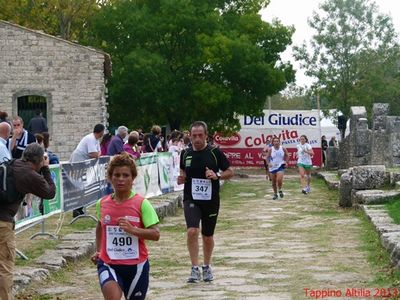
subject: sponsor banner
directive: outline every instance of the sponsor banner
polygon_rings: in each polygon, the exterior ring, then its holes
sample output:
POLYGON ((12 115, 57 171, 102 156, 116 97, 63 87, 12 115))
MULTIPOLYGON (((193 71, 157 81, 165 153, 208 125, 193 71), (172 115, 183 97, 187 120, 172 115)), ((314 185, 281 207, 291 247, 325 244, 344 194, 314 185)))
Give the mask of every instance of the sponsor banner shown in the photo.
POLYGON ((164 194, 173 191, 174 186, 173 181, 173 170, 172 166, 173 164, 173 160, 172 153, 168 152, 159 152, 158 155, 158 164, 159 180, 161 192, 164 194))
POLYGON ((61 169, 59 165, 49 165, 52 179, 56 186, 56 193, 53 199, 42 199, 32 194, 27 194, 17 213, 15 217, 16 225, 16 229, 18 229, 32 223, 34 223, 50 216, 57 213, 60 213, 62 208, 62 197, 61 174, 61 169))
POLYGON ((172 162, 173 180, 173 190, 176 191, 183 191, 184 187, 184 184, 179 184, 177 183, 177 179, 180 174, 180 153, 177 152, 173 152, 172 157, 172 162))
POLYGON ((229 160, 233 166, 263 166, 263 162, 261 156, 261 152, 267 141, 272 139, 276 135, 281 141, 282 146, 286 148, 290 153, 289 166, 296 166, 296 161, 293 156, 301 135, 306 135, 310 144, 313 148, 315 154, 313 158, 313 165, 320 166, 322 162, 320 135, 320 125, 318 111, 282 111, 264 110, 264 116, 259 117, 245 116, 240 117, 241 130, 226 138, 218 133, 214 135, 214 142, 226 153, 229 160))
POLYGON ((107 189, 106 170, 111 157, 105 156, 98 159, 85 160, 81 162, 67 163, 63 163, 62 166, 63 190, 64 204, 63 211, 69 211, 81 207, 90 205, 106 194, 107 189))
POLYGON ((142 196, 146 198, 157 196, 162 194, 158 182, 158 174, 157 153, 144 153, 136 162, 138 171, 138 175, 134 182, 134 187, 136 192, 142 196))
MULTIPOLYGON (((221 149, 227 157, 230 162, 232 166, 257 167, 264 167, 264 163, 261 157, 262 148, 243 149, 231 148, 221 148, 221 149)), ((287 148, 289 155, 289 166, 296 166, 298 160, 294 156, 295 152, 297 152, 297 148, 287 148)), ((315 163, 322 159, 321 155, 321 151, 318 151, 318 149, 313 148, 314 154, 313 161, 313 165, 318 165, 315 163)))

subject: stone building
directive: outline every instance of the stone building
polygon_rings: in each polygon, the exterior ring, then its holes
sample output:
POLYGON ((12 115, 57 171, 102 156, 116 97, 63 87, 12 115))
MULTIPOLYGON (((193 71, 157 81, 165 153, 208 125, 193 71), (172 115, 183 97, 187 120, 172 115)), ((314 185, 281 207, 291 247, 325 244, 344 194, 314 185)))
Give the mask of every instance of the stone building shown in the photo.
POLYGON ((400 116, 388 116, 389 105, 384 103, 375 103, 373 107, 372 128, 368 128, 367 113, 365 107, 351 107, 350 124, 350 134, 340 143, 339 152, 339 168, 344 169, 355 166, 368 165, 384 165, 387 167, 400 166, 400 116))
POLYGON ((26 28, 0 20, 0 111, 5 111, 10 116, 20 115, 24 120, 26 127, 35 110, 41 110, 47 121, 51 139, 50 148, 63 160, 67 160, 81 138, 92 131, 95 124, 100 123, 107 125, 106 81, 111 73, 111 63, 109 55, 101 51, 70 42, 44 33, 26 28))

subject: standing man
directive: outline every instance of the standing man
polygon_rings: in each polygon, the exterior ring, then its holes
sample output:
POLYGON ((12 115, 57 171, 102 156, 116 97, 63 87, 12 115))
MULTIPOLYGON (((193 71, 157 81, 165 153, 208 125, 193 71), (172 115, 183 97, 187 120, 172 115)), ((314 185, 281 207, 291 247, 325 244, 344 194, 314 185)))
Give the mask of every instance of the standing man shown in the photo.
POLYGON ((101 155, 100 148, 100 140, 104 134, 105 126, 102 124, 96 124, 93 130, 93 133, 91 133, 82 138, 82 139, 79 143, 76 148, 71 155, 70 162, 77 162, 87 160, 93 158, 97 158, 101 155))
MULTIPOLYGON (((100 144, 100 140, 104 134, 105 126, 99 123, 94 126, 93 132, 83 137, 71 155, 70 162, 77 162, 100 157, 101 155, 100 144)), ((77 217, 77 216, 85 214, 82 207, 73 210, 73 217, 77 217)))
POLYGON ((220 179, 227 180, 233 176, 233 172, 225 155, 217 148, 213 148, 206 143, 208 134, 206 122, 196 121, 190 127, 190 135, 192 146, 186 149, 181 153, 180 162, 180 175, 178 178, 178 184, 184 184, 184 211, 187 228, 187 245, 192 265, 191 274, 187 281, 190 283, 195 283, 200 281, 201 277, 199 265, 199 244, 198 240, 199 232, 199 225, 201 220, 203 246, 204 264, 202 268, 203 281, 211 281, 214 279, 210 265, 214 245, 214 241, 213 237, 219 211, 220 199, 219 191, 220 187, 220 179))
POLYGON ((117 130, 117 133, 112 139, 108 146, 107 153, 107 155, 114 156, 112 155, 120 154, 124 152, 123 145, 124 147, 124 140, 127 135, 128 131, 128 128, 124 126, 119 126, 117 130))
POLYGON ((5 160, 9 160, 11 159, 11 155, 6 145, 9 137, 10 136, 11 128, 10 124, 6 122, 1 122, 0 125, 0 163, 4 162, 5 160))
POLYGON ((23 152, 27 146, 28 144, 35 143, 36 139, 34 135, 25 130, 23 126, 24 124, 22 118, 18 116, 15 116, 12 121, 13 129, 13 133, 12 137, 8 140, 8 144, 7 145, 12 157, 15 158, 21 158, 23 152))
POLYGON ((31 119, 28 125, 28 131, 34 135, 39 133, 48 132, 47 122, 45 118, 42 116, 42 112, 40 110, 36 110, 35 112, 35 116, 31 119))
POLYGON ((54 199, 56 188, 50 174, 48 158, 44 156, 44 151, 42 147, 36 143, 32 143, 27 146, 22 156, 22 159, 18 159, 11 165, 16 189, 19 194, 13 202, 0 202, 0 299, 5 300, 13 300, 12 292, 13 274, 16 250, 16 244, 14 230, 15 225, 14 218, 26 193, 31 193, 41 198, 48 199, 54 199))

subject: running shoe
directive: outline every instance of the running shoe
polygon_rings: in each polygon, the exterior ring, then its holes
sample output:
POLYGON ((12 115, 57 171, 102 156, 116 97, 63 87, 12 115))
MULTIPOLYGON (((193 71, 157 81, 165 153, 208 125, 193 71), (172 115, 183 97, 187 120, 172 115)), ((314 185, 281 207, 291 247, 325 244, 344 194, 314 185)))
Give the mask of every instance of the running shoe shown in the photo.
POLYGON ((211 267, 208 265, 203 265, 202 268, 203 281, 208 282, 210 282, 214 280, 214 278, 213 276, 211 267))
POLYGON ((307 194, 307 192, 306 188, 304 189, 302 189, 302 193, 305 194, 307 194))
POLYGON ((307 186, 306 188, 306 192, 309 193, 311 192, 311 190, 310 186, 307 186))
POLYGON ((278 194, 274 194, 273 198, 271 199, 274 200, 278 200, 279 196, 278 198, 278 194))
POLYGON ((284 197, 284 195, 283 191, 280 190, 279 193, 279 197, 282 198, 284 197))
POLYGON ((191 271, 191 273, 188 279, 187 280, 188 283, 196 283, 200 281, 201 280, 201 276, 199 267, 197 266, 192 266, 191 271))

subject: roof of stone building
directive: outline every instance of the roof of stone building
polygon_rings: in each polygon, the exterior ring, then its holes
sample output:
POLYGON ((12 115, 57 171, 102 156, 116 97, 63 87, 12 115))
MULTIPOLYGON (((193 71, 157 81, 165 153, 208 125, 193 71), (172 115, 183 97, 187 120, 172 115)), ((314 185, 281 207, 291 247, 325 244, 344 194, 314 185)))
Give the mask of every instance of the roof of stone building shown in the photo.
POLYGON ((111 75, 111 58, 109 54, 101 50, 97 49, 87 46, 81 45, 77 43, 58 37, 45 33, 42 31, 32 29, 13 23, 4 20, 0 20, 0 24, 5 24, 3 25, 14 27, 21 30, 36 34, 65 43, 75 47, 78 47, 90 51, 99 53, 103 55, 105 59, 104 64, 104 74, 108 79, 111 75))

